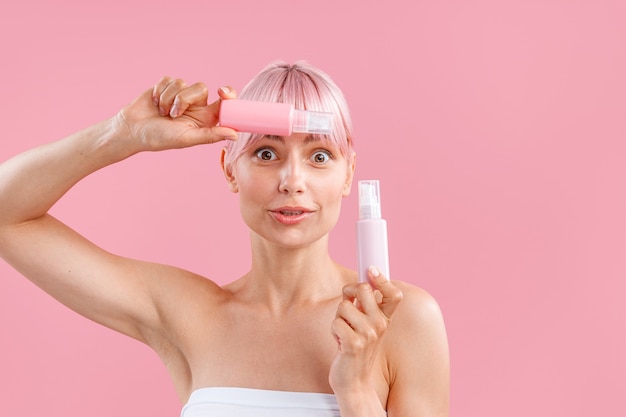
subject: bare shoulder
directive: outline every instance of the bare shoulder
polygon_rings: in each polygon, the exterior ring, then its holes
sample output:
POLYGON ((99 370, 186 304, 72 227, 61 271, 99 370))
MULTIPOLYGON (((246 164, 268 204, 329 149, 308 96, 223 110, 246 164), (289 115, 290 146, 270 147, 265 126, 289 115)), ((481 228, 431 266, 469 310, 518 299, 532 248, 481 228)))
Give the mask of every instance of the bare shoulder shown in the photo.
POLYGON ((439 304, 435 298, 424 289, 402 281, 391 281, 395 286, 402 291, 403 297, 394 315, 392 322, 392 327, 400 327, 406 331, 410 329, 417 330, 422 327, 435 326, 439 326, 443 324, 443 315, 439 304))
POLYGON ((419 287, 400 281, 392 281, 394 285, 402 291, 403 297, 393 316, 388 329, 388 335, 392 347, 395 351, 392 357, 402 358, 403 354, 412 355, 420 350, 424 355, 428 352, 435 354, 448 355, 448 345, 443 313, 437 300, 427 291, 419 287))
POLYGON ((450 362, 448 342, 444 319, 440 306, 433 296, 423 289, 404 282, 392 281, 403 292, 403 298, 393 316, 386 335, 386 354, 389 376, 390 393, 388 403, 388 416, 415 415, 413 416, 448 416, 450 362))

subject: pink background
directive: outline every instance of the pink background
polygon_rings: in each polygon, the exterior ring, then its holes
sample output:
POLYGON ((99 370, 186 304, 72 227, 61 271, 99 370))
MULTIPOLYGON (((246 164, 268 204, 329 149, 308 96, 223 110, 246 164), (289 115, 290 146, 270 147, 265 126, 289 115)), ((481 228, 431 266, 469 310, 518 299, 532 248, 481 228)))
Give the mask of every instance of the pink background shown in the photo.
MULTIPOLYGON (((589 0, 355 1, 138 1, 110 2, 25 0, 1 6, 0 19, 2 160, 26 149, 58 138, 107 117, 166 74, 207 83, 212 91, 227 83, 239 88, 269 61, 305 59, 329 72, 346 93, 354 118, 358 157, 357 178, 378 178, 382 181, 383 213, 389 223, 392 276, 426 288, 440 301, 446 319, 452 355, 452 416, 576 416, 625 415, 626 279, 626 2, 589 0)), ((180 406, 164 368, 149 348, 92 323, 60 306, 0 261, 0 357, 2 361, 0 416, 177 416, 180 406)), ((86 178, 54 208, 54 213, 97 243, 119 254, 178 265, 226 282, 245 272, 249 256, 246 230, 239 219, 236 196, 229 193, 218 166, 219 146, 138 156, 86 178)), ((356 195, 345 200, 344 212, 333 236, 332 253, 345 264, 355 267, 356 195)))

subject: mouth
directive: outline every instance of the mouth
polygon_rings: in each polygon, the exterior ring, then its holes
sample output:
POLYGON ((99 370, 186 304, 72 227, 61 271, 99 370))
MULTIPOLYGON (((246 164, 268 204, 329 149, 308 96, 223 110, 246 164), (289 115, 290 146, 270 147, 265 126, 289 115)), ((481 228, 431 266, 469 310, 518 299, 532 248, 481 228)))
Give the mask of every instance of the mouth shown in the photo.
POLYGON ((297 216, 302 214, 305 212, 302 210, 278 210, 279 213, 286 216, 297 216))
POLYGON ((270 213, 274 219, 280 223, 287 225, 291 225, 299 223, 305 220, 312 212, 312 211, 302 207, 281 207, 270 211, 270 213))

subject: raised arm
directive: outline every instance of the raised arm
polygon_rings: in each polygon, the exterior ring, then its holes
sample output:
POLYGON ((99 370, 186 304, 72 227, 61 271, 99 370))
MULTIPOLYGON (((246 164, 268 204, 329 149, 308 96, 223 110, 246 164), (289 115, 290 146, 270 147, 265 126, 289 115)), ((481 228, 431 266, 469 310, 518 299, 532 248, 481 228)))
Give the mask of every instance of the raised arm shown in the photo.
MULTIPOLYGON (((158 296, 163 293, 164 277, 189 273, 173 268, 130 260, 109 253, 96 246, 48 214, 48 210, 77 182, 97 170, 120 161, 138 152, 172 149, 237 138, 233 130, 216 126, 220 100, 207 105, 207 89, 202 83, 187 87, 182 81, 163 78, 152 89, 148 90, 113 117, 61 140, 30 150, 7 161, 0 165, 0 256, 21 273, 51 295, 80 314, 146 343, 146 333, 159 325, 158 296)), ((232 98, 236 94, 228 89, 220 89, 220 99, 232 98)))

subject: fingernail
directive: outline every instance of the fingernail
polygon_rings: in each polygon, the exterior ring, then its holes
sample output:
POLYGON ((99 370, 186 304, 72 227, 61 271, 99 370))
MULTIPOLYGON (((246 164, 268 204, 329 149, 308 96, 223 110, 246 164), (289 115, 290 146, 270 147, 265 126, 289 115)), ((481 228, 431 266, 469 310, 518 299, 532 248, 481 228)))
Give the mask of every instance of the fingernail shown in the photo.
POLYGON ((221 88, 220 86, 220 91, 225 94, 229 94, 230 92, 230 88, 226 87, 227 86, 222 86, 221 88))
POLYGON ((372 266, 369 267, 369 271, 372 276, 375 277, 379 277, 381 274, 378 268, 372 265, 372 266))
POLYGON ((175 102, 170 110, 170 117, 175 118, 178 116, 178 107, 176 102, 175 102))

